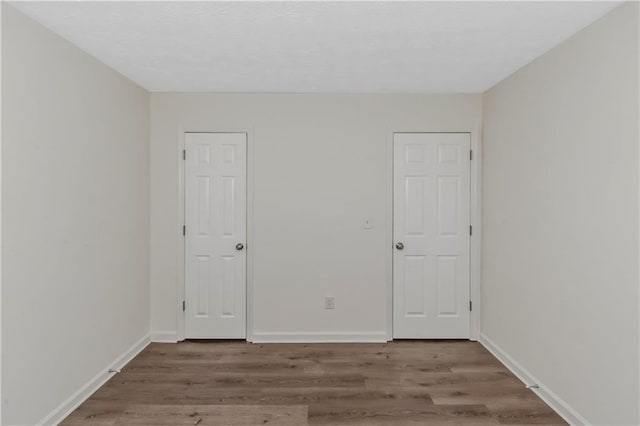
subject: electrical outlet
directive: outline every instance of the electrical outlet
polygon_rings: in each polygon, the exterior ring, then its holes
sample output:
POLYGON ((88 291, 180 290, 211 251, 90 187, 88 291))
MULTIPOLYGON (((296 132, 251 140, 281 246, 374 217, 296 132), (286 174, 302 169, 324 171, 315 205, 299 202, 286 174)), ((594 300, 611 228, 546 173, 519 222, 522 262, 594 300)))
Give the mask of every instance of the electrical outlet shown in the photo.
POLYGON ((334 309, 334 297, 325 297, 325 309, 329 310, 334 309))

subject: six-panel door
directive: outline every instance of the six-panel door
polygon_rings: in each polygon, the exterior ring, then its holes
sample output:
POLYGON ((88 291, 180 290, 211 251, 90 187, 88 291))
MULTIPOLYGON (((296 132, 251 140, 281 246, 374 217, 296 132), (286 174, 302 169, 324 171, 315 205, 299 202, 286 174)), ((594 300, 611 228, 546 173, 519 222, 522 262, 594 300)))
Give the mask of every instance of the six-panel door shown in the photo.
POLYGON ((469 293, 470 193, 470 135, 465 133, 396 133, 394 137, 394 215, 393 232, 394 236, 393 275, 393 338, 469 338, 469 293))
POLYGON ((186 224, 185 243, 185 338, 246 338, 246 156, 247 142, 246 133, 186 133, 185 138, 186 157, 185 162, 185 220, 186 224))

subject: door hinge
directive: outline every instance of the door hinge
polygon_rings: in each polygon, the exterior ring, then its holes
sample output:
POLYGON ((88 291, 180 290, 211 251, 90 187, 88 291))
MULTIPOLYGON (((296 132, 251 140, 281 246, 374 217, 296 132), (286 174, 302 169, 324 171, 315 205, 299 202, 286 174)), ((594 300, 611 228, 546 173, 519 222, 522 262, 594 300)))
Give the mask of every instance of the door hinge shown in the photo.
POLYGON ((472 233, 472 225, 470 225, 469 228, 469 234, 471 237, 472 233))
POLYGON ((186 160, 186 150, 183 150, 183 154, 182 152, 183 156, 183 160, 186 160))
POLYGON ((183 313, 186 309, 186 303, 183 299, 182 306, 183 313))
POLYGON ((470 160, 473 160, 473 152, 474 151, 470 150, 470 160))
POLYGON ((186 234, 186 225, 183 225, 183 230, 182 228, 183 234, 184 237, 186 234))
POLYGON ((469 310, 472 311, 472 301, 469 301, 469 310))

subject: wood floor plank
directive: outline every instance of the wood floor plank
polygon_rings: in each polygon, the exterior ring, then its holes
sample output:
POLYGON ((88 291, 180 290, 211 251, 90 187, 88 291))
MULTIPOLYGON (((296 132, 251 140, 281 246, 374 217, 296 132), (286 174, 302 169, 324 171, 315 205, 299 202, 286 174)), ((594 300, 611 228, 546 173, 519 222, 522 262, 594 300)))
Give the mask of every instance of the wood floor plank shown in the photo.
POLYGON ((515 403, 509 401, 505 398, 498 401, 493 401, 486 404, 495 419, 497 419, 501 424, 510 425, 562 425, 567 424, 540 399, 521 399, 515 403))
POLYGON ((151 344, 69 416, 62 424, 73 426, 83 424, 101 426, 130 425, 243 424, 394 425, 434 424, 439 425, 560 424, 565 422, 478 343, 466 341, 399 341, 390 343, 342 344, 251 344, 244 342, 185 342, 177 344, 151 344))
POLYGON ((86 401, 64 420, 63 424, 68 426, 85 425, 89 424, 96 426, 113 426, 126 408, 128 404, 110 400, 100 400, 92 398, 86 401))
POLYGON ((307 424, 307 406, 261 405, 130 405, 118 418, 116 425, 121 426, 135 426, 139 425, 148 426, 195 426, 226 425, 230 426, 249 425, 289 425, 302 426, 307 424))
POLYGON ((218 388, 223 387, 227 389, 239 387, 243 388, 268 387, 326 387, 358 387, 364 385, 364 376, 360 374, 303 374, 275 373, 268 370, 249 374, 242 372, 218 372, 214 374, 208 370, 202 374, 184 373, 173 372, 161 375, 130 373, 120 378, 119 382, 122 386, 155 385, 175 385, 200 386, 210 388, 218 388))
POLYGON ((339 425, 365 424, 376 425, 418 424, 459 425, 496 425, 500 424, 491 414, 485 406, 479 405, 444 406, 412 404, 404 404, 393 401, 385 403, 380 402, 369 404, 364 401, 354 404, 334 404, 309 408, 309 424, 317 424, 326 425, 330 424, 339 425))

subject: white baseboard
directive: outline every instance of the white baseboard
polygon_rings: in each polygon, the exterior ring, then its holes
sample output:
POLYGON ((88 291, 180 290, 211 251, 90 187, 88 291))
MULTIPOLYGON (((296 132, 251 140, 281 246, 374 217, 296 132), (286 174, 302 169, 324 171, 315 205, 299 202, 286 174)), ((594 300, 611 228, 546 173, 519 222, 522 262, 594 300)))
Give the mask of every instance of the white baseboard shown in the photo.
POLYGON ((533 384, 539 385, 537 389, 533 388, 531 390, 571 425, 588 425, 593 424, 589 422, 568 404, 530 373, 489 338, 485 334, 481 333, 478 341, 527 386, 533 384))
POLYGON ((102 371, 90 380, 37 424, 40 425, 56 425, 66 418, 73 411, 94 393, 94 392, 115 375, 108 373, 108 368, 119 369, 123 367, 144 349, 145 349, 150 342, 150 335, 145 335, 121 355, 117 357, 114 361, 104 367, 102 371))
POLYGON ((342 342, 365 343, 380 343, 388 341, 388 337, 385 331, 379 332, 253 332, 252 343, 337 343, 342 342))
POLYGON ((178 339, 177 338, 177 333, 174 331, 151 331, 151 342, 158 343, 177 343, 178 339))

